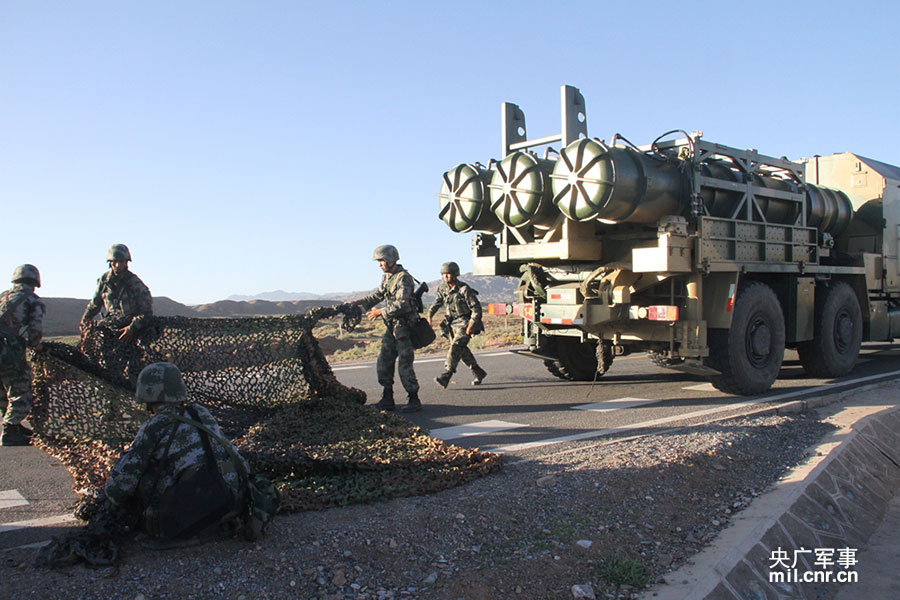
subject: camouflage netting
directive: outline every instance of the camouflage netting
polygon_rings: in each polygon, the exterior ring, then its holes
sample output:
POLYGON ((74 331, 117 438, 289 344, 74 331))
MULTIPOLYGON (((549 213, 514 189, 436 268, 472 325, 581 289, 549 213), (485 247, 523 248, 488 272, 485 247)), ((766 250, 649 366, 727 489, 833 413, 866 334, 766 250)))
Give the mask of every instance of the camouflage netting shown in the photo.
POLYGON ((134 381, 143 366, 158 361, 170 361, 182 369, 190 400, 204 403, 255 469, 270 476, 283 494, 282 510, 295 511, 429 492, 450 487, 500 468, 500 456, 451 446, 433 438, 403 418, 364 407, 365 392, 343 386, 334 375, 311 331, 318 320, 343 315, 345 329, 351 330, 362 316, 358 306, 317 307, 302 315, 255 318, 218 318, 154 317, 133 343, 120 343, 116 331, 123 324, 108 320, 89 325, 78 348, 46 341, 45 350, 34 355, 35 403, 30 420, 43 448, 61 459, 74 475, 76 492, 88 495, 104 482, 110 467, 149 416, 134 401, 134 381))

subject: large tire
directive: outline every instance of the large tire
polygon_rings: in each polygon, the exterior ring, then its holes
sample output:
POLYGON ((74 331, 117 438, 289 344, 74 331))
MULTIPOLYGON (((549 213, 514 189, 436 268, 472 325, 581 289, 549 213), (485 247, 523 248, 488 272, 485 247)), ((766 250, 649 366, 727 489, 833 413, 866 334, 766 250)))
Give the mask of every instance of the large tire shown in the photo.
POLYGON ((598 341, 582 342, 576 338, 559 337, 554 340, 553 351, 558 359, 543 361, 550 373, 562 379, 572 381, 592 381, 604 373, 612 363, 612 353, 611 346, 607 343, 602 343, 599 347, 600 360, 598 362, 598 341))
POLYGON ((851 287, 843 282, 834 282, 827 287, 821 286, 816 288, 816 299, 813 340, 798 345, 797 349, 800 361, 806 373, 813 377, 826 378, 840 377, 850 372, 856 364, 861 346, 863 329, 862 315, 858 300, 851 287))
POLYGON ((784 355, 785 345, 785 329, 783 313, 777 297, 770 287, 760 282, 751 281, 740 289, 735 300, 731 329, 711 329, 708 333, 708 342, 710 353, 707 364, 722 374, 711 377, 712 384, 722 392, 740 395, 754 395, 766 392, 778 376, 784 355))

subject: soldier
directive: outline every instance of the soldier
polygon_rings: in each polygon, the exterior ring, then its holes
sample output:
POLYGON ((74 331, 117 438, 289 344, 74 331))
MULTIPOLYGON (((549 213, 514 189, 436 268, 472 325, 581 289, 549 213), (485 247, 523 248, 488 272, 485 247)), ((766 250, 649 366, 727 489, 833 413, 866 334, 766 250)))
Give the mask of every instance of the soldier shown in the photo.
POLYGON ((444 372, 433 380, 446 390, 452 376, 456 369, 460 360, 470 368, 475 376, 471 385, 480 385, 487 374, 478 364, 468 345, 471 336, 484 330, 482 319, 482 307, 477 297, 478 292, 458 279, 460 267, 453 261, 442 263, 441 270, 443 282, 438 288, 435 301, 428 309, 427 318, 430 325, 436 312, 443 306, 445 311, 445 316, 441 324, 442 333, 452 341, 444 366, 444 372))
POLYGON ((376 292, 352 303, 368 309, 367 318, 372 321, 381 316, 386 326, 377 363, 378 382, 383 386, 382 399, 375 405, 382 410, 394 410, 393 384, 395 363, 396 361, 401 382, 408 395, 408 404, 400 410, 410 412, 421 410, 421 403, 418 395, 419 385, 413 368, 414 350, 410 338, 410 328, 419 315, 414 300, 414 279, 399 263, 399 252, 393 245, 381 245, 374 250, 373 260, 377 261, 384 274, 382 281, 376 292), (382 301, 386 302, 384 308, 373 308, 382 301))
POLYGON ((22 264, 14 270, 11 281, 14 285, 0 297, 0 408, 3 412, 3 427, 0 443, 3 447, 29 445, 32 431, 21 424, 29 415, 33 403, 32 368, 26 359, 25 346, 40 350, 42 334, 42 322, 45 310, 43 303, 33 290, 41 285, 39 270, 31 264, 22 264))
MULTIPOLYGON (((172 363, 150 364, 139 373, 136 388, 136 402, 146 404, 153 417, 140 428, 128 451, 121 456, 112 468, 105 486, 105 496, 115 508, 133 517, 149 535, 164 538, 172 528, 172 515, 164 514, 167 490, 190 477, 208 465, 215 465, 227 489, 221 489, 225 497, 230 494, 229 505, 213 515, 204 517, 205 522, 193 525, 191 533, 204 530, 237 517, 246 500, 246 488, 233 461, 235 456, 242 461, 245 473, 250 467, 222 434, 215 419, 203 405, 197 403, 187 404, 186 389, 180 370, 172 363), (222 439, 216 439, 192 425, 179 420, 176 415, 199 422, 222 439), (222 445, 227 443, 231 452, 222 445)), ((189 504, 177 517, 186 519, 201 507, 190 506, 190 500, 182 496, 181 501, 189 504)))
POLYGON ((81 320, 82 328, 96 315, 104 309, 106 317, 132 319, 129 323, 118 331, 120 340, 128 342, 145 326, 148 319, 152 314, 152 298, 149 290, 139 277, 128 269, 128 262, 132 260, 129 249, 123 244, 115 244, 109 248, 107 258, 109 269, 98 280, 93 298, 87 306, 81 320))

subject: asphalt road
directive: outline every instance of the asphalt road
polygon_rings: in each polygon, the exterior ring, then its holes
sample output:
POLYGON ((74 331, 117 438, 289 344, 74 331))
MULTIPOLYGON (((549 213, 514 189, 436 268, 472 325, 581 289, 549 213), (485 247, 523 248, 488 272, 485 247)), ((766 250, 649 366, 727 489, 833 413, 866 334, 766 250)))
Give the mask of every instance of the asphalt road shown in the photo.
MULTIPOLYGON (((432 381, 442 370, 443 356, 427 355, 418 357, 415 366, 420 383, 424 410, 406 416, 435 436, 457 445, 507 453, 520 458, 561 451, 575 444, 594 443, 615 436, 632 435, 702 422, 763 407, 768 404, 829 393, 900 375, 900 347, 871 344, 864 347, 859 363, 848 377, 831 381, 806 378, 794 354, 788 352, 780 378, 768 394, 747 399, 719 393, 705 379, 654 366, 644 354, 616 358, 611 369, 595 382, 564 382, 549 374, 540 361, 504 351, 479 353, 478 360, 489 376, 481 386, 471 386, 471 373, 463 366, 445 391, 432 381)), ((34 447, 0 448, 0 550, 41 542, 78 522, 72 521, 71 510, 75 500, 71 478, 59 463, 34 447)), ((340 382, 366 391, 372 404, 380 398, 381 389, 376 379, 374 361, 333 365, 340 382)), ((394 388, 397 400, 405 403, 405 395, 397 378, 394 388)))
MULTIPOLYGON (((857 366, 849 376, 835 380, 807 378, 793 351, 787 353, 779 379, 767 394, 753 397, 738 397, 721 393, 703 378, 655 366, 645 354, 617 357, 609 371, 594 382, 566 382, 553 377, 538 360, 504 351, 477 354, 478 361, 490 374, 481 386, 471 386, 471 372, 463 366, 455 374, 448 389, 441 389, 432 379, 442 371, 443 356, 424 356, 416 359, 415 368, 421 386, 420 395, 425 409, 407 416, 434 436, 461 446, 502 452, 529 453, 551 452, 575 441, 661 429, 757 409, 766 404, 833 392, 841 389, 900 375, 900 347, 873 344, 865 345, 857 366)), ((381 393, 373 362, 333 365, 336 376, 343 384, 365 390, 371 402, 377 402, 381 393)), ((393 385, 397 402, 405 402, 405 395, 398 378, 393 385)))

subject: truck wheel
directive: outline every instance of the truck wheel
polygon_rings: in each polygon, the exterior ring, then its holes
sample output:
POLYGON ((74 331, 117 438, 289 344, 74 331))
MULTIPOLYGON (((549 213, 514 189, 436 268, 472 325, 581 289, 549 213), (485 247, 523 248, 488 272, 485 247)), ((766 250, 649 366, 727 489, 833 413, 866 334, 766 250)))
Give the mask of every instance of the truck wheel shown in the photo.
POLYGON ((580 342, 577 338, 559 337, 554 340, 554 349, 557 359, 544 361, 545 365, 550 373, 559 378, 572 381, 592 381, 595 377, 603 374, 609 367, 612 361, 612 349, 606 342, 600 352, 601 359, 600 363, 604 368, 598 372, 598 358, 597 341, 580 342))
POLYGON ((818 287, 816 291, 816 301, 813 340, 798 345, 797 349, 800 361, 806 373, 814 377, 831 378, 843 376, 850 372, 856 364, 862 340, 862 315, 857 297, 850 286, 843 282, 836 282, 827 287, 818 287))
POLYGON ((785 347, 785 325, 780 303, 771 288, 760 282, 750 282, 739 290, 735 303, 730 329, 710 329, 708 342, 710 354, 707 364, 722 374, 711 378, 712 385, 723 392, 740 395, 754 395, 766 392, 777 377, 783 360, 785 347))

